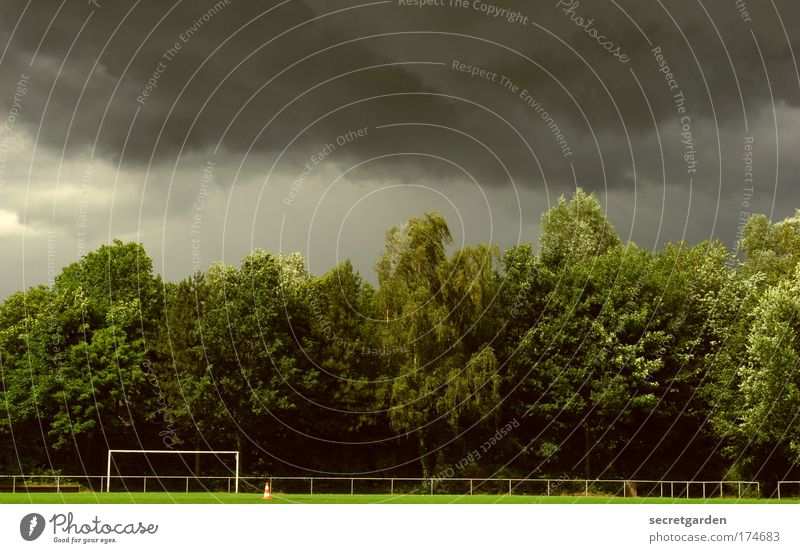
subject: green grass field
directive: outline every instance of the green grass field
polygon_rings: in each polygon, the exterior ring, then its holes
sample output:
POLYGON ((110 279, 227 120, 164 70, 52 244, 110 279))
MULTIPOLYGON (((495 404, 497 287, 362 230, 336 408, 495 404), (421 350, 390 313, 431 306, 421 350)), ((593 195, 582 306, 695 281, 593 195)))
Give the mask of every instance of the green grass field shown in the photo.
POLYGON ((261 494, 251 493, 230 494, 226 493, 100 493, 85 492, 81 493, 34 493, 0 494, 0 504, 89 504, 93 503, 110 504, 132 504, 136 503, 151 504, 264 504, 268 505, 287 504, 446 504, 450 503, 467 504, 691 504, 718 504, 755 503, 768 504, 799 504, 800 499, 789 500, 741 499, 719 499, 622 498, 595 496, 555 496, 493 495, 426 495, 330 494, 275 494, 272 500, 263 500, 261 494))

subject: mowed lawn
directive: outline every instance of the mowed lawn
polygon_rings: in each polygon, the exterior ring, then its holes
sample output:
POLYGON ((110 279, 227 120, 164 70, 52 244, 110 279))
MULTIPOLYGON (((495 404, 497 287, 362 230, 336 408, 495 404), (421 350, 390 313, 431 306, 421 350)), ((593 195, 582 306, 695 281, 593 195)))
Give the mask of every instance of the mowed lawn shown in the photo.
POLYGON ((226 493, 101 493, 83 492, 79 493, 34 493, 0 494, 0 504, 134 504, 138 503, 147 504, 251 504, 274 505, 303 504, 446 504, 450 503, 467 504, 682 504, 734 504, 738 503, 789 504, 799 504, 800 499, 786 500, 719 498, 710 499, 630 498, 595 496, 471 495, 414 495, 344 494, 275 494, 271 500, 263 500, 261 494, 251 493, 230 494, 226 493))

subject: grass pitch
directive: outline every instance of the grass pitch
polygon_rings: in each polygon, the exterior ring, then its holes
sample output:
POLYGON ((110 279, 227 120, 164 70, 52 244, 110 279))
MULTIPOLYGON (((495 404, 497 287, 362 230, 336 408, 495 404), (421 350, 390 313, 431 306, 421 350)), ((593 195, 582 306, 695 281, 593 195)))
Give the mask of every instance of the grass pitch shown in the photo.
POLYGON ((146 493, 107 493, 84 492, 80 493, 6 493, 0 494, 0 504, 251 504, 274 505, 301 504, 493 504, 735 504, 799 504, 800 499, 789 500, 734 498, 692 499, 678 498, 629 498, 594 496, 479 495, 427 495, 331 494, 274 494, 272 500, 264 500, 261 493, 213 493, 209 492, 169 493, 150 492, 146 493))

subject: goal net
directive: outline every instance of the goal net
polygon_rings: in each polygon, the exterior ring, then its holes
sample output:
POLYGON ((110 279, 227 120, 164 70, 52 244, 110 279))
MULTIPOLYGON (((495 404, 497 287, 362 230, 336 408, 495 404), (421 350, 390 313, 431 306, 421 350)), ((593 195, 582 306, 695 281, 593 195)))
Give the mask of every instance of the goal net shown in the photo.
POLYGON ((205 479, 222 479, 233 480, 233 492, 238 494, 239 482, 239 451, 193 450, 133 450, 109 449, 107 459, 106 492, 110 492, 112 479, 139 479, 143 481, 143 491, 147 491, 148 480, 160 483, 171 480, 186 481, 185 490, 189 491, 189 482, 205 479), (154 470, 151 456, 162 458, 168 455, 177 456, 177 462, 172 462, 172 471, 177 466, 182 474, 159 474, 154 470), (213 456, 217 465, 224 467, 226 474, 222 476, 213 476, 203 475, 199 470, 201 456, 213 456), (135 464, 120 462, 122 456, 129 457, 133 456, 141 458, 139 462, 135 464), (112 476, 112 466, 115 470, 116 475, 112 476), (230 460, 234 462, 230 467, 230 460), (134 474, 124 474, 130 472, 134 474))

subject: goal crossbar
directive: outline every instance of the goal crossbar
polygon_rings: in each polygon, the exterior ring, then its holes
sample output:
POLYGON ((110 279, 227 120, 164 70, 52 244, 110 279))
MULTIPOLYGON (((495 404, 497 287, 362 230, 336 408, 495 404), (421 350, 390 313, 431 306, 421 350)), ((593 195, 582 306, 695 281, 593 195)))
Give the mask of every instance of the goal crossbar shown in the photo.
POLYGON ((192 450, 143 450, 139 449, 135 450, 123 449, 108 449, 107 465, 106 486, 106 492, 110 492, 112 454, 117 453, 155 454, 204 454, 225 455, 227 454, 235 456, 235 493, 238 493, 239 481, 239 451, 192 450))

